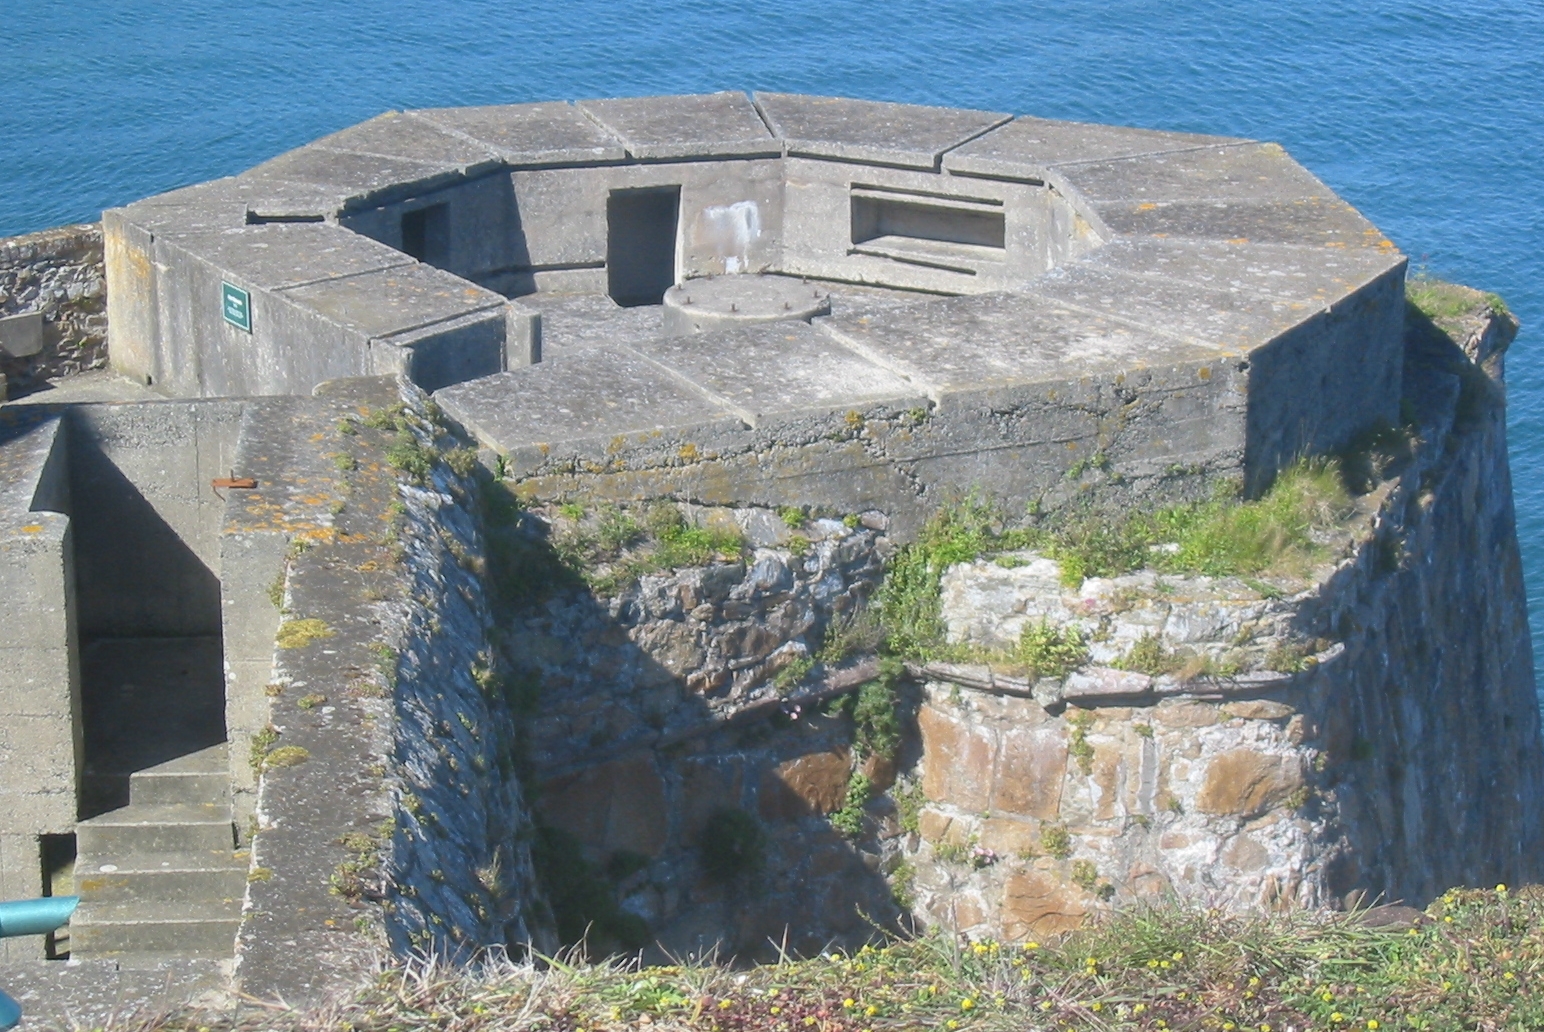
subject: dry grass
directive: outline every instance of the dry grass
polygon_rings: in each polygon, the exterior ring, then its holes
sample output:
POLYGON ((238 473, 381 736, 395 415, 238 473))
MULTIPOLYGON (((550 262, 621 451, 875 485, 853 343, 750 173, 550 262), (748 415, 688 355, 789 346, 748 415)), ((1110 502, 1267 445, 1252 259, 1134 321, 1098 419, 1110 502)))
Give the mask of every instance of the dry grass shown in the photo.
POLYGON ((652 1032, 862 1032, 866 1030, 1207 1030, 1217 1032, 1544 1029, 1544 889, 1452 891, 1430 907, 1418 927, 1373 928, 1359 915, 1288 914, 1239 916, 1177 903, 1127 909, 1092 927, 1048 943, 960 942, 941 935, 749 968, 707 962, 639 969, 621 962, 558 961, 540 966, 497 961, 474 970, 428 961, 383 969, 358 991, 313 1011, 251 1010, 242 1018, 196 1012, 111 1028, 110 1032, 310 1032, 581 1032, 648 1029, 652 1032))

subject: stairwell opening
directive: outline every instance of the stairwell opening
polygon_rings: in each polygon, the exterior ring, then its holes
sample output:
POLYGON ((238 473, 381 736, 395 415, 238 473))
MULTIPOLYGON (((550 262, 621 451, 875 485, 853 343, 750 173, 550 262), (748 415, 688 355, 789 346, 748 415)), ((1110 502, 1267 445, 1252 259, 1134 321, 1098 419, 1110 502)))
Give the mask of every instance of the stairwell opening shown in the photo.
POLYGON ((159 424, 113 407, 80 416, 70 428, 70 488, 83 747, 79 815, 83 820, 128 804, 131 774, 226 741, 220 581, 217 575, 219 521, 223 508, 203 474, 220 445, 197 427, 198 415, 168 405, 159 424))

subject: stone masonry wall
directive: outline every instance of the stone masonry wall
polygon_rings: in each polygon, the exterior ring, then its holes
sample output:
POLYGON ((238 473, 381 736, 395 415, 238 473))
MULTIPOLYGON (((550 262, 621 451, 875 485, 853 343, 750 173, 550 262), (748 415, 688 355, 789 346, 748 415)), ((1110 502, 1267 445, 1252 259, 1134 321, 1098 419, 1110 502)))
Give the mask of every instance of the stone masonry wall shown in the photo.
MULTIPOLYGON (((760 540, 751 560, 649 577, 618 597, 556 600, 508 627, 510 649, 538 672, 544 691, 532 729, 544 820, 577 836, 623 910, 646 922, 651 939, 679 952, 721 949, 753 955, 786 932, 797 949, 916 921, 979 937, 1032 938, 1068 929, 1112 903, 1176 893, 1227 907, 1343 907, 1393 899, 1422 904, 1449 886, 1539 878, 1544 766, 1506 460, 1500 358, 1514 326, 1493 316, 1460 344, 1415 325, 1404 372, 1415 441, 1369 459, 1371 486, 1339 529, 1320 536, 1327 562, 1298 574, 1257 578, 1160 575, 1148 570, 1064 588, 1057 563, 1028 551, 958 565, 943 577, 943 611, 952 639, 994 649, 1014 644, 1027 622, 1079 628, 1090 643, 1088 664, 1060 679, 1025 680, 984 665, 916 664, 895 697, 902 739, 893 764, 860 753, 850 712, 814 704, 877 675, 871 662, 845 680, 817 667, 803 684, 777 686, 777 665, 816 652, 820 622, 791 601, 822 592, 851 610, 871 595, 888 537, 832 520, 813 525, 818 544, 800 565, 783 540, 760 540), (706 876, 701 860, 707 818, 728 808, 754 815, 766 837, 766 874, 727 885, 706 876), (841 833, 830 823, 859 772, 876 793, 841 833), (1142 647, 1167 658, 1156 675, 1125 668, 1142 647)), ((772 525, 765 510, 706 510, 699 520, 732 520, 743 530, 772 525)))
POLYGON ((43 350, 29 357, 14 357, 0 351, 0 371, 8 380, 11 393, 34 386, 47 379, 106 366, 106 291, 101 224, 91 222, 0 240, 0 318, 41 311, 43 318, 43 350))
POLYGON ((1017 632, 1026 619, 1080 626, 1094 638, 1093 661, 1107 663, 1149 634, 1171 651, 1238 672, 1155 677, 1095 665, 1072 675, 1063 685, 1013 683, 982 669, 929 667, 920 711, 922 808, 916 836, 898 836, 889 848, 913 872, 918 917, 973 936, 1035 937, 1072 927, 1108 902, 1176 892, 1226 906, 1342 906, 1401 900, 1421 906, 1450 885, 1527 881, 1539 878, 1544 767, 1506 459, 1498 361, 1512 328, 1494 319, 1468 342, 1469 358, 1450 342, 1413 334, 1406 386, 1422 417, 1417 451, 1397 477, 1364 499, 1370 510, 1354 540, 1333 543, 1339 558, 1303 583, 1133 575, 1061 590, 1054 564, 1027 554, 1014 570, 979 561, 946 577, 945 608, 953 637, 989 644, 1017 632))
MULTIPOLYGON (((395 685, 396 721, 393 761, 400 781, 388 868, 387 932, 395 949, 467 957, 488 945, 505 946, 516 953, 532 945, 546 952, 553 946, 530 861, 530 821, 515 764, 517 732, 512 711, 499 688, 499 663, 489 637, 493 624, 477 557, 483 554, 476 483, 438 462, 421 485, 405 482, 398 487, 404 511, 399 532, 406 591, 391 623, 400 622, 400 648, 389 676, 395 685)), ((437 453, 444 430, 420 415, 425 398, 404 384, 414 407, 401 421, 421 448, 437 453)))

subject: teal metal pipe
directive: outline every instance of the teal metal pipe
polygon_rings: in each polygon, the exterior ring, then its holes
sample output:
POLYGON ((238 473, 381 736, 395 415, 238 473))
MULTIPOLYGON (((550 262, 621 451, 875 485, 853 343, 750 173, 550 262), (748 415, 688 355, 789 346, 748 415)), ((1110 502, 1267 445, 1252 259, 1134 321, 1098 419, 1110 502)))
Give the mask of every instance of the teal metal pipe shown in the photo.
POLYGON ((79 901, 79 896, 58 896, 19 901, 0 903, 0 938, 49 933, 67 924, 79 901))
MULTIPOLYGON (((0 903, 0 938, 49 933, 67 924, 79 901, 79 896, 59 896, 0 903)), ((0 1032, 14 1028, 21 1020, 22 1010, 15 1000, 0 989, 0 1032)))

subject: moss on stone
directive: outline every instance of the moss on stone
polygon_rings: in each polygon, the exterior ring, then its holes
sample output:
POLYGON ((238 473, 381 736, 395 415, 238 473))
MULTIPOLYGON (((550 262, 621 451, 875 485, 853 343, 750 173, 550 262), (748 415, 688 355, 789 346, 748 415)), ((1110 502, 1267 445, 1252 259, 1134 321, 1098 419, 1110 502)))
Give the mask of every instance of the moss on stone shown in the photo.
POLYGON ((336 632, 321 619, 308 618, 285 621, 280 627, 275 638, 278 647, 284 649, 296 649, 305 647, 325 638, 332 637, 336 632))

